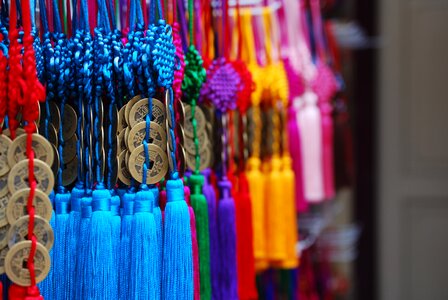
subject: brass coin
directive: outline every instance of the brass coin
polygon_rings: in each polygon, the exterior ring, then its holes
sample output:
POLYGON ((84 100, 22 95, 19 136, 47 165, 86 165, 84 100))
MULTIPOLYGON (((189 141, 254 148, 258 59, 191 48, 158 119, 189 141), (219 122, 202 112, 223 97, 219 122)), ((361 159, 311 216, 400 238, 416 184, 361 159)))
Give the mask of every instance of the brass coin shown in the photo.
POLYGON ((0 197, 0 227, 8 224, 7 215, 7 206, 9 202, 10 196, 9 192, 7 195, 0 197))
POLYGON ((66 139, 63 149, 62 157, 63 155, 63 161, 70 161, 76 156, 77 152, 77 145, 78 139, 76 134, 73 134, 67 141, 66 139))
MULTIPOLYGON (((19 162, 12 168, 8 176, 8 187, 11 194, 13 194, 17 191, 29 187, 28 179, 29 167, 29 160, 27 159, 19 162)), ((38 159, 34 159, 34 174, 37 184, 37 189, 39 189, 48 195, 50 194, 54 186, 54 176, 52 171, 48 165, 42 161, 38 159)))
POLYGON ((5 135, 4 134, 0 134, 0 176, 4 175, 9 172, 10 168, 8 164, 7 153, 12 143, 11 139, 5 135))
MULTIPOLYGON (((32 147, 36 158, 44 162, 48 165, 51 166, 53 162, 54 156, 51 145, 44 137, 38 134, 32 134, 32 147)), ((22 135, 15 139, 9 148, 7 156, 9 165, 12 167, 18 162, 22 160, 27 159, 26 148, 27 150, 27 135, 22 135)))
MULTIPOLYGON (((34 234, 36 237, 38 242, 44 246, 50 251, 54 243, 54 235, 53 230, 47 220, 39 216, 35 216, 34 225, 34 234)), ((13 223, 10 227, 8 234, 8 245, 10 249, 16 244, 23 241, 27 240, 28 234, 29 216, 27 215, 20 218, 13 223)))
POLYGON ((182 125, 184 123, 185 119, 185 108, 183 103, 180 99, 176 99, 178 100, 175 100, 175 110, 177 117, 178 123, 179 121, 182 125))
MULTIPOLYGON (((211 153, 210 149, 206 148, 205 149, 204 151, 200 153, 200 161, 199 170, 202 171, 207 168, 210 167, 211 159, 211 153)), ((186 155, 186 162, 189 169, 194 170, 195 170, 196 166, 195 165, 195 155, 193 155, 187 152, 186 155)))
POLYGON ((48 126, 48 132, 45 131, 45 126, 42 122, 39 127, 39 131, 41 135, 45 137, 49 142, 57 146, 58 146, 58 135, 56 130, 53 124, 49 123, 48 126))
POLYGON ((7 224, 1 227, 0 228, 0 250, 8 245, 8 233, 11 225, 7 224))
POLYGON ((127 150, 123 150, 118 157, 118 177, 120 181, 124 184, 130 186, 132 177, 127 166, 128 159, 129 155, 127 150))
POLYGON ((125 105, 119 110, 118 114, 118 118, 117 122, 118 128, 117 127, 118 133, 121 133, 128 125, 127 120, 126 122, 125 112, 127 105, 125 105))
POLYGON ((3 197, 7 195, 9 191, 8 186, 8 174, 4 174, 6 175, 0 176, 0 197, 3 197))
MULTIPOLYGON (((200 152, 204 150, 206 148, 209 143, 207 136, 205 132, 204 132, 198 136, 199 147, 198 151, 200 152)), ((187 138, 184 145, 187 152, 193 155, 196 153, 195 142, 194 144, 194 139, 190 138, 187 138)))
POLYGON ((60 160, 58 151, 55 145, 51 144, 53 149, 54 157, 53 163, 51 167, 51 171, 52 170, 56 178, 56 176, 59 170, 60 166, 60 160))
MULTIPOLYGON (((148 113, 148 98, 137 101, 130 111, 129 118, 129 125, 132 127, 141 122, 145 121, 146 117, 148 113)), ((165 109, 161 101, 160 101, 152 97, 152 112, 151 121, 152 121, 162 126, 164 125, 165 115, 165 109)))
MULTIPOLYGON (((128 138, 128 150, 131 152, 137 147, 141 145, 146 136, 146 122, 143 121, 135 125, 130 131, 128 138)), ((166 138, 165 133, 161 126, 154 122, 150 122, 150 137, 149 142, 158 146, 164 150, 166 150, 166 138)))
POLYGON ((75 134, 77 126, 77 116, 76 112, 73 107, 67 104, 65 105, 64 106, 64 112, 62 120, 62 124, 63 130, 62 129, 64 141, 69 139, 75 134))
MULTIPOLYGON (((30 188, 26 188, 18 191, 13 194, 10 198, 8 202, 6 208, 6 214, 7 220, 9 224, 13 224, 17 220, 22 217, 28 214, 27 210, 28 196, 29 198, 30 188)), ((53 209, 49 197, 44 193, 36 188, 33 201, 33 205, 35 208, 35 213, 48 221, 50 221, 52 214, 53 209)))
POLYGON ((5 273, 5 258, 8 252, 9 252, 9 248, 7 247, 6 247, 0 250, 0 275, 5 273))
POLYGON ((65 164, 62 170, 62 184, 63 186, 67 186, 71 184, 77 179, 78 169, 78 162, 76 158, 71 161, 65 164))
POLYGON ((118 143, 117 152, 120 153, 124 150, 126 150, 127 149, 126 144, 125 135, 126 129, 127 127, 121 131, 118 136, 118 143))
MULTIPOLYGON (((17 128, 16 131, 16 137, 20 136, 26 133, 24 129, 22 128, 17 128)), ((9 128, 8 128, 4 130, 3 131, 3 135, 8 136, 6 137, 11 138, 11 133, 9 128)))
MULTIPOLYGON (((192 121, 192 115, 191 106, 186 104, 185 109, 185 116, 184 125, 185 135, 191 138, 193 138, 194 135, 192 121)), ((203 112, 200 108, 200 107, 196 106, 195 113, 195 117, 197 124, 197 134, 198 134, 202 133, 205 129, 206 120, 203 112)))
MULTIPOLYGON (((13 246, 8 252, 5 258, 5 270, 8 277, 11 281, 21 286, 30 286, 31 284, 30 273, 26 266, 31 249, 32 243, 31 241, 23 241, 13 246)), ((50 269, 51 263, 50 257, 47 249, 41 244, 37 242, 36 252, 34 258, 35 276, 36 284, 44 280, 48 274, 50 269)))
MULTIPOLYGON (((168 163, 166 153, 159 147, 153 144, 149 144, 148 147, 150 165, 147 170, 146 177, 146 184, 154 184, 160 181, 165 175, 167 171, 168 167, 168 163)), ((143 179, 143 165, 145 162, 145 154, 144 145, 140 145, 135 149, 131 153, 128 164, 130 173, 135 180, 141 183, 143 179)))
MULTIPOLYGON (((177 145, 185 145, 185 135, 183 127, 180 123, 178 123, 176 124, 175 133, 176 141, 177 145)), ((171 139, 171 135, 169 131, 167 133, 168 146, 171 151, 174 149, 173 144, 171 139)))
POLYGON ((124 138, 125 148, 128 149, 129 149, 128 143, 129 139, 130 127, 128 127, 123 131, 125 131, 124 134, 124 138))
POLYGON ((140 95, 138 95, 134 97, 126 104, 125 113, 125 120, 127 124, 130 124, 130 112, 133 107, 136 103, 138 101, 142 98, 140 95))

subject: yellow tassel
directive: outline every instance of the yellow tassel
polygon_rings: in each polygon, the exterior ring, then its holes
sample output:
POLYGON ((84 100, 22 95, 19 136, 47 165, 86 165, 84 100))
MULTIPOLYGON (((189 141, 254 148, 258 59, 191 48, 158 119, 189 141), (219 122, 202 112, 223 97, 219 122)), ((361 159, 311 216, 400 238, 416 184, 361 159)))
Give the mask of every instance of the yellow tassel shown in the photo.
POLYGON ((258 157, 250 157, 247 162, 247 171, 246 175, 248 180, 252 203, 253 234, 253 240, 255 264, 256 272, 261 271, 267 268, 265 233, 265 218, 264 177, 260 170, 261 162, 258 157))

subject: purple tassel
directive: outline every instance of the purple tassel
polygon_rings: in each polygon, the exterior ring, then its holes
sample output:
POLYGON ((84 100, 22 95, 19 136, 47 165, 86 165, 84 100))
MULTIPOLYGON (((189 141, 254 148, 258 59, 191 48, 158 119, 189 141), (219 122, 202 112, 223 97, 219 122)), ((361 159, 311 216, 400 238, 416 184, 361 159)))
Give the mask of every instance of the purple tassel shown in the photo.
POLYGON ((216 196, 214 188, 208 179, 210 179, 211 169, 207 169, 202 172, 205 178, 203 188, 203 193, 207 201, 209 221, 209 230, 210 252, 210 273, 212 288, 212 299, 219 299, 220 284, 219 279, 218 273, 219 267, 219 253, 218 236, 216 209, 216 196))
POLYGON ((221 195, 218 205, 218 229, 219 239, 220 259, 219 278, 221 299, 227 299, 231 300, 238 299, 238 288, 236 258, 236 248, 235 205, 230 193, 231 189, 231 183, 224 177, 218 184, 220 189, 221 195))

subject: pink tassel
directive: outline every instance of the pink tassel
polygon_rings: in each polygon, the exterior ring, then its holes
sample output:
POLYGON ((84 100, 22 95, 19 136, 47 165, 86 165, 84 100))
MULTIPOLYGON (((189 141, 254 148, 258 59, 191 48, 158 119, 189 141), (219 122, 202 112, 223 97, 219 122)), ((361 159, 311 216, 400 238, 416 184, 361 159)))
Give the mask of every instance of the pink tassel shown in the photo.
POLYGON ((298 109, 298 127, 300 130, 303 168, 304 189, 305 199, 309 202, 316 203, 321 201, 325 198, 324 189, 322 163, 322 139, 321 116, 317 104, 318 99, 316 94, 308 90, 302 95, 302 105, 298 109))

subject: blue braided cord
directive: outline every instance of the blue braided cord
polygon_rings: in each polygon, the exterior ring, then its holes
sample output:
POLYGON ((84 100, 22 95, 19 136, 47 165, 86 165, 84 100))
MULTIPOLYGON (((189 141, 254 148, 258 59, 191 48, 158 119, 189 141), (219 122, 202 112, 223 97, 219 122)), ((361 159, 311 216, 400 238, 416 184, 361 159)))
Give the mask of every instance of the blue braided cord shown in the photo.
POLYGON ((169 133, 173 142, 172 149, 169 154, 171 157, 173 164, 173 170, 170 171, 170 175, 172 179, 178 179, 179 176, 177 168, 176 153, 176 142, 174 130, 176 125, 175 121, 174 104, 174 97, 172 88, 168 88, 169 98, 169 110, 167 113, 169 118, 170 117, 171 119, 171 123, 172 125, 169 129, 169 133))
POLYGON ((124 62, 123 63, 123 71, 124 81, 126 85, 127 91, 126 90, 127 94, 131 97, 133 97, 136 95, 135 90, 136 90, 135 85, 135 80, 133 72, 132 51, 132 46, 134 42, 134 31, 130 31, 128 34, 128 39, 127 43, 124 48, 123 53, 124 62))
POLYGON ((83 37, 85 53, 84 56, 84 62, 82 71, 83 75, 84 103, 85 110, 85 114, 84 145, 85 143, 84 152, 85 178, 86 182, 86 187, 91 187, 93 182, 92 171, 92 167, 89 163, 92 158, 92 147, 91 143, 90 138, 92 131, 92 121, 91 117, 93 97, 92 96, 93 60, 93 56, 94 52, 93 47, 93 40, 88 28, 84 32, 84 37, 83 37))
MULTIPOLYGON (((144 58, 144 43, 145 39, 144 34, 144 23, 137 23, 135 33, 134 39, 132 56, 134 73, 137 78, 137 86, 139 94, 145 94, 147 90, 146 84, 147 82, 147 78, 145 78, 144 69, 150 64, 146 56, 144 58)), ((141 5, 137 5, 138 7, 141 5)))
POLYGON ((121 38, 122 34, 118 29, 114 29, 112 33, 112 40, 113 62, 113 74, 116 87, 117 85, 116 92, 116 98, 120 109, 123 105, 124 91, 124 86, 123 63, 123 43, 121 42, 121 38))

